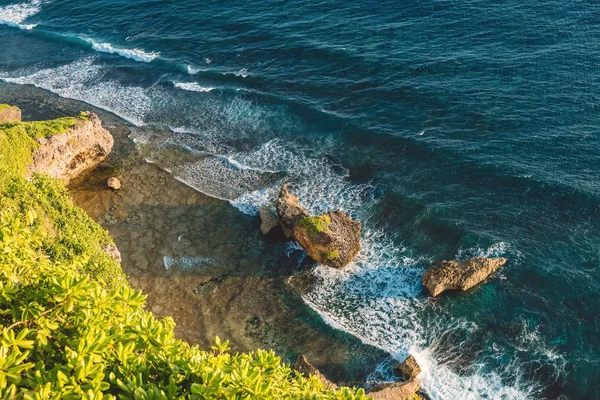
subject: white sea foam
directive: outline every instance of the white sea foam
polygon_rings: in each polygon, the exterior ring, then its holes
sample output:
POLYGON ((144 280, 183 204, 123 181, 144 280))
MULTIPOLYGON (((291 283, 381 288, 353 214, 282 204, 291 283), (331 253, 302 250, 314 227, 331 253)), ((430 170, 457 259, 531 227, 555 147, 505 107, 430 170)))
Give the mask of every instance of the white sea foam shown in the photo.
POLYGON ((103 81, 104 69, 95 63, 95 58, 90 57, 69 64, 54 68, 49 68, 23 74, 19 76, 0 76, 1 80, 12 83, 21 84, 28 84, 45 89, 64 97, 83 101, 114 113, 136 125, 144 125, 144 118, 151 110, 151 100, 146 90, 140 87, 125 86, 116 81, 103 81))
POLYGON ((200 268, 204 266, 213 264, 214 262, 213 258, 204 257, 200 257, 194 256, 178 257, 164 256, 163 261, 164 265, 167 270, 178 268, 182 270, 191 270, 200 268))
POLYGON ((87 38, 83 38, 86 42, 90 43, 93 49, 100 52, 115 54, 119 55, 126 58, 141 62, 145 62, 148 63, 160 56, 160 52, 148 52, 142 49, 126 49, 115 47, 109 43, 99 43, 91 39, 87 38))
POLYGON ((183 90, 199 92, 209 92, 215 89, 215 87, 204 87, 195 82, 175 82, 173 83, 175 87, 183 90))
POLYGON ((187 65, 187 71, 190 75, 194 75, 201 71, 201 69, 194 67, 190 65, 187 65))
POLYGON ((23 24, 24 21, 39 12, 41 7, 46 2, 39 0, 32 0, 32 1, 0 7, 0 24, 3 24, 25 30, 32 30, 37 24, 23 24))
POLYGON ((248 76, 248 72, 247 69, 242 69, 234 73, 235 75, 236 76, 246 78, 248 76))
MULTIPOLYGON (((414 355, 423 371, 420 377, 423 387, 433 399, 522 399, 534 397, 538 388, 520 379, 518 375, 519 365, 509 365, 499 371, 490 372, 482 366, 476 365, 475 372, 467 376, 459 375, 447 365, 438 362, 435 357, 448 350, 443 350, 444 341, 442 336, 452 331, 471 331, 480 329, 472 322, 447 316, 443 318, 425 319, 419 317, 428 306, 428 301, 420 296, 421 289, 420 278, 423 272, 422 265, 427 265, 429 261, 416 259, 405 249, 397 247, 382 231, 367 231, 363 236, 361 252, 355 261, 343 270, 335 270, 320 266, 315 270, 320 282, 302 296, 305 302, 321 314, 325 321, 334 327, 349 332, 367 343, 387 351, 400 361, 410 354, 414 355), (505 383, 506 377, 512 379, 512 386, 505 383)), ((460 353, 460 349, 452 349, 453 352, 460 353)), ((375 370, 374 376, 382 375, 375 370)))

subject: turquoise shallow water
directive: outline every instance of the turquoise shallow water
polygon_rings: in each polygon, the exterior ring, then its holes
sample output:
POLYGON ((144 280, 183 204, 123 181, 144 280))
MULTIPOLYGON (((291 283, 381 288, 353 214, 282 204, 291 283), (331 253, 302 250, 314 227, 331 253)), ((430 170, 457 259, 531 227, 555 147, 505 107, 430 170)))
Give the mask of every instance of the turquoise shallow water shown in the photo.
MULTIPOLYGON (((247 214, 271 199, 283 179, 291 181, 302 202, 314 212, 340 207, 364 223, 363 250, 357 262, 342 273, 317 267, 321 282, 303 297, 331 325, 402 358, 412 352, 424 367, 423 386, 433 399, 526 398, 599 399, 600 365, 600 143, 598 101, 600 97, 600 7, 597 2, 515 1, 408 1, 306 2, 289 1, 221 2, 114 0, 17 2, 0 0, 0 78, 8 82, 32 85, 112 111, 137 126, 132 136, 154 161, 197 190, 227 200, 247 214), (465 258, 476 254, 508 256, 508 265, 486 284, 467 293, 429 301, 421 291, 420 276, 429 263, 444 258, 465 258)), ((291 247, 290 257, 303 255, 291 247)))

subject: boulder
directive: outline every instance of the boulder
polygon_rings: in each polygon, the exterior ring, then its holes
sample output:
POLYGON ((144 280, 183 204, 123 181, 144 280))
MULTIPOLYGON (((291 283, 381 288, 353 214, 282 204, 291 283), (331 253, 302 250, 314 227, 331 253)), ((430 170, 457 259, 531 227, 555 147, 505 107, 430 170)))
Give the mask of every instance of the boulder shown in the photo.
POLYGON ((455 261, 442 261, 428 269, 424 274, 422 278, 422 283, 434 297, 447 290, 458 290, 465 291, 481 282, 506 263, 507 258, 490 258, 478 257, 463 262, 455 261))
POLYGON ((112 177, 108 179, 107 184, 108 187, 113 189, 115 190, 119 190, 121 187, 121 183, 119 179, 115 177, 112 177))
POLYGON ((108 245, 103 248, 103 251, 117 262, 120 263, 121 261, 121 256, 120 252, 116 246, 117 245, 111 244, 113 245, 108 245))
POLYGON ((273 211, 271 207, 267 206, 263 206, 259 208, 259 212, 261 220, 261 225, 260 229, 263 234, 266 235, 273 229, 279 226, 279 221, 277 217, 277 214, 273 211))
POLYGON ((327 389, 336 389, 339 387, 330 381, 316 368, 311 364, 304 355, 301 355, 294 366, 294 369, 308 378, 310 375, 314 376, 320 380, 327 389))
POLYGON ((366 392, 367 396, 371 397, 375 400, 395 400, 412 399, 420 389, 420 383, 418 379, 414 378, 405 382, 395 382, 385 383, 375 386, 366 392))
POLYGON ((12 106, 5 104, 0 104, 0 124, 11 123, 21 122, 21 111, 18 107, 12 106))
POLYGON ((324 265, 335 268, 342 268, 352 261, 360 249, 360 223, 351 219, 340 210, 333 211, 317 216, 312 216, 300 205, 296 196, 290 193, 286 184, 281 190, 276 206, 280 223, 286 236, 295 240, 303 247, 311 258, 324 265))
POLYGON ((45 173, 66 183, 84 171, 95 167, 105 159, 112 149, 114 143, 113 138, 107 130, 102 127, 101 122, 97 115, 93 113, 88 113, 88 119, 78 121, 69 131, 46 138, 39 139, 40 147, 35 149, 32 162, 29 167, 27 177, 35 172, 45 173))
POLYGON ((397 366, 395 370, 396 370, 397 374, 407 380, 410 380, 417 377, 421 372, 420 368, 414 357, 411 355, 403 361, 401 364, 397 366))

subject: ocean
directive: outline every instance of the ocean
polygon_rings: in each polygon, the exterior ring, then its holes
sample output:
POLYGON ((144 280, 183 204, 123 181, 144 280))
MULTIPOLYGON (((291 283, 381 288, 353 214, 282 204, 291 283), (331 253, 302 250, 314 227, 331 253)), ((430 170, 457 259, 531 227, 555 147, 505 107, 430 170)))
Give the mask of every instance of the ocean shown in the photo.
MULTIPOLYGON (((242 213, 256 216, 258 207, 272 201, 283 181, 288 181, 304 206, 314 213, 340 208, 362 223, 362 249, 356 261, 342 271, 316 266, 317 283, 302 295, 303 301, 320 315, 324 322, 388 353, 399 361, 412 353, 423 368, 422 386, 431 399, 600 399, 600 3, 591 1, 475 0, 441 1, 269 1, 237 2, 174 0, 32 0, 28 2, 0 0, 0 80, 11 84, 30 85, 110 111, 133 125, 131 137, 148 160, 199 192, 228 202, 242 213), (465 293, 428 298, 420 285, 422 272, 440 259, 464 259, 477 255, 508 257, 508 264, 485 283, 465 293)), ((373 377, 390 380, 385 364, 373 370, 373 377)), ((302 257, 302 252, 293 246, 285 257, 302 257)))

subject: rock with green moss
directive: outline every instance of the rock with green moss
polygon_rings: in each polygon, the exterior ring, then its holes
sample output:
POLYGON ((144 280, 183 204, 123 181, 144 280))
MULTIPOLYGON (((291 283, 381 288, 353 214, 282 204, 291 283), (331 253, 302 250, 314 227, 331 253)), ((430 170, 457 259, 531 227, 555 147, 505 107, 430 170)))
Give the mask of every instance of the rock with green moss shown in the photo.
POLYGON ((280 193, 276 206, 280 222, 287 237, 296 240, 306 251, 309 256, 319 263, 335 268, 342 268, 352 261, 360 249, 360 223, 351 219, 340 210, 333 211, 317 216, 311 216, 299 203, 297 197, 289 192, 287 185, 284 185, 280 193))
POLYGON ((17 107, 6 104, 0 104, 0 124, 12 123, 16 123, 21 121, 21 110, 17 107))

